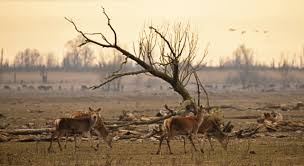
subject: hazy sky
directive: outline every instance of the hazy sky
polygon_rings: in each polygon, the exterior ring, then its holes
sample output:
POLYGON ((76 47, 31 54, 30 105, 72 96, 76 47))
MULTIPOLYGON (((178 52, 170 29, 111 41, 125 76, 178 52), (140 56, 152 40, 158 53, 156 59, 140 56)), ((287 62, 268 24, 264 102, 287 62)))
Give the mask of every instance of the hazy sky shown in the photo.
POLYGON ((203 50, 207 43, 210 43, 208 59, 214 58, 217 63, 219 56, 227 57, 231 55, 233 51, 241 44, 245 44, 249 47, 254 49, 257 57, 262 60, 267 60, 279 57, 282 51, 291 56, 295 53, 300 54, 304 45, 304 12, 303 8, 304 4, 304 0, 185 0, 103 0, 0 0, 0 48, 4 48, 5 55, 10 57, 14 56, 17 52, 26 48, 38 48, 43 55, 52 52, 59 56, 63 55, 65 43, 77 35, 73 28, 64 18, 66 16, 73 19, 79 26, 80 28, 89 32, 103 32, 110 35, 109 30, 106 25, 106 20, 101 11, 100 6, 103 5, 112 19, 113 25, 117 31, 119 42, 124 44, 129 45, 137 41, 140 32, 145 24, 152 24, 156 26, 160 26, 164 23, 172 23, 181 21, 188 22, 192 25, 193 30, 199 34, 200 48, 203 50), (239 30, 234 32, 229 31, 229 27, 239 30), (240 33, 245 30, 245 35, 240 33), (266 29, 268 33, 262 33, 266 29))

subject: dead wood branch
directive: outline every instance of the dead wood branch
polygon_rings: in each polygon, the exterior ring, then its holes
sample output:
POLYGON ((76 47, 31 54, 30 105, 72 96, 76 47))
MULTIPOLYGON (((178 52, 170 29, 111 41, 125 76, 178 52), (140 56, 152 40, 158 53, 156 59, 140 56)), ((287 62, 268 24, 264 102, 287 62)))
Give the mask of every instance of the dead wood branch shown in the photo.
POLYGON ((230 116, 224 117, 227 119, 256 119, 260 117, 261 116, 255 115, 246 115, 242 116, 230 116))
POLYGON ((107 126, 109 128, 113 130, 116 129, 123 127, 124 127, 132 125, 145 125, 152 124, 162 121, 178 114, 174 113, 176 112, 172 113, 163 117, 157 118, 152 120, 144 121, 135 121, 119 125, 115 125, 107 126))
POLYGON ((227 123, 226 124, 223 129, 223 132, 226 133, 230 133, 234 127, 231 123, 231 121, 230 121, 227 123))
POLYGON ((202 88, 206 96, 206 107, 205 109, 209 112, 211 109, 209 101, 209 96, 206 90, 200 80, 195 70, 194 71, 193 70, 196 81, 198 92, 197 91, 198 95, 198 105, 200 105, 200 87, 202 88))
POLYGON ((32 134, 34 135, 53 132, 56 130, 53 128, 43 128, 41 129, 22 129, 6 130, 0 130, 0 134, 1 132, 4 133, 5 133, 13 135, 27 135, 32 134))
POLYGON ((96 86, 91 86, 90 89, 94 89, 92 90, 99 88, 108 83, 114 80, 125 76, 136 75, 144 73, 146 73, 149 71, 145 70, 139 70, 141 71, 130 72, 124 73, 120 73, 114 74, 114 73, 102 83, 96 86))
POLYGON ((233 134, 232 136, 236 137, 237 138, 248 138, 252 136, 257 133, 258 133, 258 131, 262 126, 263 125, 259 125, 255 127, 244 128, 246 129, 241 129, 233 134))
POLYGON ((175 111, 171 109, 166 105, 164 105, 165 109, 168 110, 172 115, 175 111))

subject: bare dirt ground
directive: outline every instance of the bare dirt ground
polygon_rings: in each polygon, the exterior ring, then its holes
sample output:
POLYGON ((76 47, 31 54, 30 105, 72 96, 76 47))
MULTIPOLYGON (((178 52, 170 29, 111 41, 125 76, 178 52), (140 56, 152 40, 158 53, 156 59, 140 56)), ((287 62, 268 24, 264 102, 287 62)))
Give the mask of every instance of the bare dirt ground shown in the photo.
MULTIPOLYGON (((227 152, 222 149, 218 142, 214 141, 215 147, 215 151, 211 151, 209 144, 205 143, 205 153, 194 152, 189 143, 187 145, 188 153, 184 155, 183 148, 183 143, 176 139, 172 144, 174 155, 169 155, 166 145, 163 146, 162 155, 155 155, 159 143, 148 139, 139 141, 121 140, 114 142, 113 149, 108 149, 104 143, 97 152, 90 148, 88 143, 83 143, 80 148, 75 152, 71 142, 68 146, 68 149, 60 152, 56 143, 54 147, 56 152, 51 154, 47 153, 48 142, 16 143, 17 142, 0 143, 0 165, 303 165, 304 161, 304 134, 301 132, 293 132, 290 136, 281 138, 273 137, 260 137, 240 140, 236 139, 230 140, 227 152)), ((143 93, 119 93, 106 95, 99 91, 73 92, 54 92, 0 91, 0 112, 4 117, 0 118, 1 123, 9 123, 8 129, 21 128, 26 128, 30 122, 32 128, 38 128, 47 126, 55 119, 61 117, 67 117, 72 111, 83 111, 88 109, 88 107, 103 107, 102 113, 107 121, 116 120, 123 110, 130 111, 137 111, 147 115, 155 115, 164 104, 171 106, 176 106, 180 100, 176 95, 167 95, 143 93)), ((264 110, 248 110, 249 107, 252 108, 262 107, 268 104, 293 104, 300 101, 304 102, 304 91, 255 92, 245 91, 220 91, 210 93, 211 101, 211 105, 233 105, 245 109, 245 111, 227 109, 223 110, 224 116, 226 121, 231 121, 236 127, 236 129, 244 127, 256 122, 256 119, 240 119, 235 117, 252 115, 253 116, 260 116, 264 110)), ((304 120, 304 110, 290 111, 278 111, 283 114, 285 119, 293 119, 304 120)))

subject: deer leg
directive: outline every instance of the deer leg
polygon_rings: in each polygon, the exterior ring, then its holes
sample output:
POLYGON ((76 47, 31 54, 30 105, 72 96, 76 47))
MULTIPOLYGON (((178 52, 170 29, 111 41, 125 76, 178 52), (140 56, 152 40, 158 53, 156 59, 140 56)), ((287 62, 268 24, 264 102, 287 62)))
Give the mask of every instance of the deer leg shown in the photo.
POLYGON ((54 138, 55 134, 54 132, 51 137, 51 141, 50 144, 48 148, 48 152, 50 152, 54 138))
POLYGON ((75 133, 74 138, 74 140, 75 152, 78 147, 79 149, 79 146, 77 146, 77 135, 75 133))
POLYGON ((168 137, 167 140, 167 145, 169 149, 170 154, 173 154, 171 150, 170 143, 170 137, 168 137))
MULTIPOLYGON (((95 149, 96 150, 100 149, 99 148, 99 146, 101 142, 101 135, 99 131, 95 130, 94 129, 95 132, 98 136, 98 142, 95 149)), ((105 138, 104 140, 106 141, 105 138)))
POLYGON ((203 141, 199 140, 198 136, 196 135, 198 134, 195 134, 195 138, 197 141, 199 145, 201 153, 204 153, 203 146, 201 142, 203 141))
POLYGON ((226 136, 222 137, 217 137, 217 138, 219 142, 222 146, 225 151, 227 151, 227 149, 229 138, 226 136))
POLYGON ((60 138, 61 140, 62 133, 58 133, 60 134, 57 134, 57 142, 60 149, 61 152, 62 150, 62 148, 60 142, 60 138))
MULTIPOLYGON (((97 145, 96 148, 93 146, 93 141, 92 136, 90 132, 90 131, 86 134, 88 134, 88 140, 89 138, 91 148, 93 148, 96 152, 97 150, 97 145)), ((99 145, 98 144, 98 146, 99 146, 99 145)))
POLYGON ((64 149, 68 148, 67 147, 68 135, 66 132, 65 143, 64 149))
POLYGON ((159 154, 161 149, 161 147, 163 140, 164 139, 166 135, 164 134, 160 137, 159 142, 159 146, 157 151, 156 154, 159 154))
POLYGON ((99 148, 99 146, 101 142, 101 139, 99 135, 98 137, 98 142, 96 146, 96 150, 100 149, 99 148))
POLYGON ((77 134, 75 138, 74 136, 75 142, 75 144, 77 148, 80 148, 80 146, 82 142, 82 134, 78 135, 77 134), (80 142, 77 146, 76 143, 77 136, 80 136, 80 142))
POLYGON ((183 137, 184 145, 184 152, 186 155, 186 139, 183 135, 182 139, 183 137))
POLYGON ((191 133, 188 137, 192 145, 195 150, 196 152, 197 150, 197 148, 196 148, 192 138, 192 137, 191 133))
POLYGON ((214 149, 210 135, 209 137, 207 133, 207 138, 208 140, 212 151, 214 151, 214 149))

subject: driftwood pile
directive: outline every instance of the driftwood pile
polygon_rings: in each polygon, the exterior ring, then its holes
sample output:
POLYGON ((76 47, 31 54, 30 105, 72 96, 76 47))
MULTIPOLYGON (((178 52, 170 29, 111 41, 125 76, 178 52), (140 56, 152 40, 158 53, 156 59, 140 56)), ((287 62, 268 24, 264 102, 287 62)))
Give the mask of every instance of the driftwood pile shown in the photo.
POLYGON ((238 138, 255 137, 259 133, 265 133, 264 136, 268 135, 271 136, 273 135, 268 133, 273 132, 292 132, 297 131, 295 132, 300 133, 304 132, 304 120, 284 120, 282 114, 275 111, 270 112, 272 113, 267 112, 263 113, 261 117, 257 119, 257 124, 256 124, 244 129, 242 129, 236 132, 234 132, 234 136, 238 138))
MULTIPOLYGON (((118 121, 113 121, 105 122, 107 128, 114 132, 115 137, 113 138, 116 140, 123 139, 136 140, 140 140, 149 138, 152 140, 157 140, 162 132, 160 128, 163 120, 178 114, 166 106, 166 110, 162 110, 158 112, 155 116, 150 116, 142 115, 136 112, 127 112, 125 111, 119 116, 118 121)), ((257 123, 245 128, 240 129, 236 131, 232 131, 233 127, 230 121, 225 124, 221 124, 221 129, 230 136, 238 138, 244 138, 255 137, 261 135, 261 133, 278 132, 284 132, 295 131, 298 133, 304 132, 304 120, 284 120, 283 115, 275 111, 269 112, 270 111, 263 113, 261 117, 255 116, 250 118, 257 118, 257 123)), ((10 130, 0 129, 0 142, 15 141, 21 142, 40 141, 48 141, 50 138, 50 133, 54 131, 54 128, 42 128, 40 129, 18 129, 10 130)), ((262 108, 265 110, 273 109, 288 110, 299 109, 303 109, 303 103, 299 102, 295 105, 269 105, 262 108)), ((229 106, 217 106, 216 108, 228 108, 233 109, 237 107, 229 106)), ((209 133, 211 135, 213 134, 209 133)))
POLYGON ((273 111, 270 113, 264 113, 262 117, 256 121, 259 122, 257 123, 263 124, 267 131, 271 132, 276 131, 284 132, 291 131, 304 131, 304 121, 302 120, 284 120, 282 114, 281 114, 277 112, 273 111))

